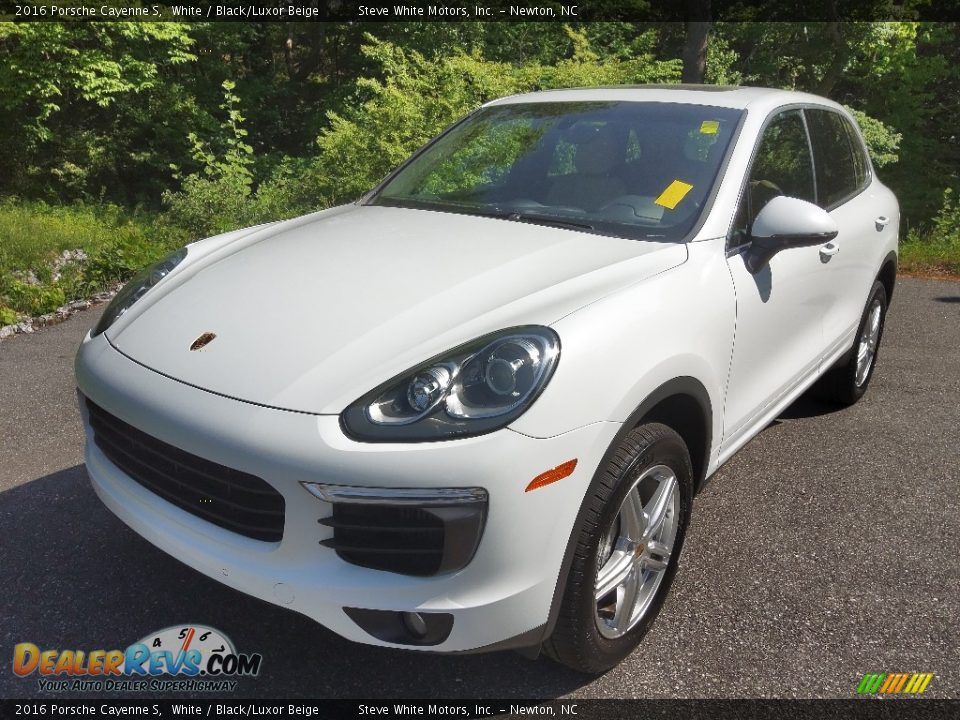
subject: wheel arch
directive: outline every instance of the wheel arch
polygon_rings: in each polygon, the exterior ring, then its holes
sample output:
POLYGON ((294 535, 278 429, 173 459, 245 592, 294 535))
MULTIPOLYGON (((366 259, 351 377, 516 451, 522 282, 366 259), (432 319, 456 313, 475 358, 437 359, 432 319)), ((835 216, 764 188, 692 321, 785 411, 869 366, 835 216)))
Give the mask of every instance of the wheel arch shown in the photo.
POLYGON ((896 251, 891 251, 886 257, 881 265, 881 268, 877 275, 876 279, 882 283, 886 292, 888 308, 891 303, 896 283, 896 279, 898 263, 898 257, 896 251))
POLYGON ((625 436, 636 427, 647 422, 663 423, 677 432, 684 440, 690 452, 694 471, 694 493, 703 486, 711 455, 712 429, 712 406, 709 394, 702 382, 691 376, 681 376, 667 381, 648 394, 629 416, 608 447, 598 465, 586 491, 569 537, 555 588, 547 621, 543 628, 541 642, 550 636, 554 629, 559 615, 563 594, 572 563, 577 539, 582 530, 584 519, 584 500, 625 436))
MULTIPOLYGON (((631 415, 625 424, 626 432, 646 422, 658 422, 668 426, 679 434, 687 446, 694 470, 694 490, 699 490, 705 480, 710 461, 712 434, 712 407, 709 395, 702 383, 691 377, 681 377, 667 382, 651 393, 631 415)), ((619 433, 615 443, 620 441, 619 433)))

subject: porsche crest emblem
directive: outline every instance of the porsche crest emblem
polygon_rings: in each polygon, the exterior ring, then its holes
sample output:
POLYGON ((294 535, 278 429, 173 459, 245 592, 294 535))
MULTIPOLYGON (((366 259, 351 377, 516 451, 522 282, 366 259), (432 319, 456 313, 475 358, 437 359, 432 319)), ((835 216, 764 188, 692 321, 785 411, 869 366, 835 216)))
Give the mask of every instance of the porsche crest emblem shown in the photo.
POLYGON ((205 347, 217 337, 213 332, 206 332, 201 335, 191 344, 190 349, 192 351, 197 351, 202 349, 205 347))

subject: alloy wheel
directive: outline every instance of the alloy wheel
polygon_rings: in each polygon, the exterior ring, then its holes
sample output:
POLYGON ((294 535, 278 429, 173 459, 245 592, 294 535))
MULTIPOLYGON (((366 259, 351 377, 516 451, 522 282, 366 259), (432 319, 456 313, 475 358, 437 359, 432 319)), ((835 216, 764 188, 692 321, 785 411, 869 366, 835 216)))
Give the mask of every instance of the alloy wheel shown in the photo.
POLYGON ((675 473, 665 465, 657 465, 644 471, 632 484, 598 549, 597 574, 595 583, 596 621, 599 632, 606 638, 620 638, 637 625, 649 609, 666 574, 677 534, 679 511, 679 487, 675 473))
POLYGON ((871 305, 866 322, 862 331, 858 345, 855 383, 858 387, 862 386, 869 375, 876 353, 879 340, 882 311, 880 299, 876 298, 871 305))

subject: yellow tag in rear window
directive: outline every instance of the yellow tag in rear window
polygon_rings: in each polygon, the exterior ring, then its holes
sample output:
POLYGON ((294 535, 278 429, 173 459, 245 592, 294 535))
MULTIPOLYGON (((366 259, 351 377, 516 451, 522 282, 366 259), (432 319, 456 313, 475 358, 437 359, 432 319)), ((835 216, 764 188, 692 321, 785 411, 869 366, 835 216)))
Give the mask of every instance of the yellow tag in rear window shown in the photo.
POLYGON ((692 185, 679 180, 674 180, 654 201, 654 203, 672 210, 676 207, 679 203, 693 187, 692 185))
POLYGON ((701 123, 700 129, 700 134, 717 134, 719 129, 719 122, 712 120, 706 120, 701 123))

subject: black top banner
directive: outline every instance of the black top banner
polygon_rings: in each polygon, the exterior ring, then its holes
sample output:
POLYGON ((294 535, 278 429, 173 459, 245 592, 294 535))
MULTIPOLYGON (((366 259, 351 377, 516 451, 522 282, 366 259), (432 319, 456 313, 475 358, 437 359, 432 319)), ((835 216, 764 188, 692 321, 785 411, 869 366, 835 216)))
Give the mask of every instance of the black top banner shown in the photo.
POLYGON ((256 21, 285 22, 453 22, 468 21, 495 22, 588 22, 611 21, 636 22, 692 21, 877 21, 889 20, 960 21, 960 0, 770 0, 579 0, 527 2, 506 2, 502 0, 482 0, 439 2, 355 2, 343 0, 182 0, 178 2, 138 0, 0 0, 0 19, 21 22, 50 21, 197 21, 220 22, 256 21))
POLYGON ((6 700, 0 701, 0 718, 114 717, 171 718, 181 717, 292 718, 322 718, 328 720, 347 718, 381 718, 388 720, 403 718, 421 718, 433 720, 504 717, 562 718, 566 720, 796 720, 869 720, 875 718, 903 720, 955 720, 960 714, 960 700, 930 700, 912 699, 890 700, 863 699, 843 700, 615 700, 611 699, 523 700, 280 700, 194 699, 174 700, 6 700))

